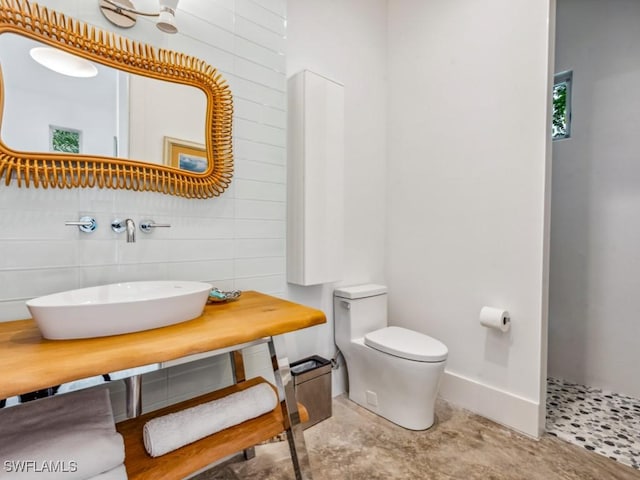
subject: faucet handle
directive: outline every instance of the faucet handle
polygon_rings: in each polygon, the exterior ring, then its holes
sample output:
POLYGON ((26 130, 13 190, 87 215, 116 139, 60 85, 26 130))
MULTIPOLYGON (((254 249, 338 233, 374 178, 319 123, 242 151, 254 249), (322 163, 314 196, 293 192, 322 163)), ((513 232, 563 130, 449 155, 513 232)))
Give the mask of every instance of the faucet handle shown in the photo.
POLYGON ((95 219, 89 216, 83 216, 77 221, 65 221, 65 226, 78 226, 79 230, 86 233, 91 233, 97 229, 97 223, 95 219))
POLYGON ((125 221, 121 219, 117 218, 112 221, 111 226, 112 230, 116 233, 121 233, 125 231, 126 227, 125 221))
POLYGON ((152 220, 142 220, 140 223, 140 230, 145 233, 151 233, 153 228, 167 228, 172 226, 170 224, 166 224, 156 223, 152 220))

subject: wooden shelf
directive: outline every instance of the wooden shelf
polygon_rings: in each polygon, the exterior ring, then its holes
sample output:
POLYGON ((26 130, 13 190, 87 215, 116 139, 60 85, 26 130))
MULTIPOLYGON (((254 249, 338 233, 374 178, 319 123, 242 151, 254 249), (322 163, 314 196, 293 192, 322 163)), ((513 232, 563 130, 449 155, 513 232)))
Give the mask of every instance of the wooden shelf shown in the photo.
MULTIPOLYGON (((146 452, 143 441, 143 427, 145 423, 154 418, 172 413, 204 403, 209 402, 251 387, 260 383, 267 383, 263 378, 256 378, 192 399, 115 424, 117 431, 123 435, 125 447, 125 463, 129 480, 177 480, 182 479, 204 468, 223 457, 236 453, 269 439, 285 430, 281 406, 279 405, 271 412, 224 430, 162 456, 153 458, 146 452)), ((309 418, 305 407, 298 405, 302 423, 309 418)))

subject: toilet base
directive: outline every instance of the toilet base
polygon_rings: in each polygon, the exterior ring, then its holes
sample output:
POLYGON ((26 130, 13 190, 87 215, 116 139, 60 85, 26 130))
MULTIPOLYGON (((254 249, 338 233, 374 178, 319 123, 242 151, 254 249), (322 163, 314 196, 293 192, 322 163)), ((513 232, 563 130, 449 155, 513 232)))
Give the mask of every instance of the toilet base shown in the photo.
POLYGON ((366 409, 398 425, 411 430, 425 430, 433 425, 435 403, 440 382, 447 361, 429 363, 405 359, 381 352, 365 345, 363 339, 358 339, 351 342, 347 348, 340 348, 346 361, 349 378, 349 398, 366 409))

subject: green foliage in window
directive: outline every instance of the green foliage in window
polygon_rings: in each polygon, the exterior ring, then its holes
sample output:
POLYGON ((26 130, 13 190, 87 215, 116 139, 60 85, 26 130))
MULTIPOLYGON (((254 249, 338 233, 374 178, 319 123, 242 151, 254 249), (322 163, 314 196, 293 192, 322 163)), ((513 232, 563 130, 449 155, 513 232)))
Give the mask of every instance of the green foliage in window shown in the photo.
POLYGON ((57 129, 54 129, 52 133, 52 143, 53 151, 69 153, 80 153, 80 132, 57 129))
POLYGON ((553 138, 566 138, 567 136, 568 117, 567 112, 567 97, 568 87, 566 81, 558 84, 554 85, 553 92, 553 112, 552 135, 553 138))

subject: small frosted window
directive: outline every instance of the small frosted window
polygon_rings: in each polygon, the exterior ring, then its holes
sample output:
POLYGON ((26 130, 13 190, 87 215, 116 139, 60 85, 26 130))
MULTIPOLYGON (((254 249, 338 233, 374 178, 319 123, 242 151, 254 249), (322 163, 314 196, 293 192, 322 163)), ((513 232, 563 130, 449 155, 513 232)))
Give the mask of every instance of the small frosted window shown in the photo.
POLYGON ((571 134, 571 102, 572 80, 572 71, 560 72, 554 76, 553 99, 552 136, 553 140, 570 138, 571 134))

